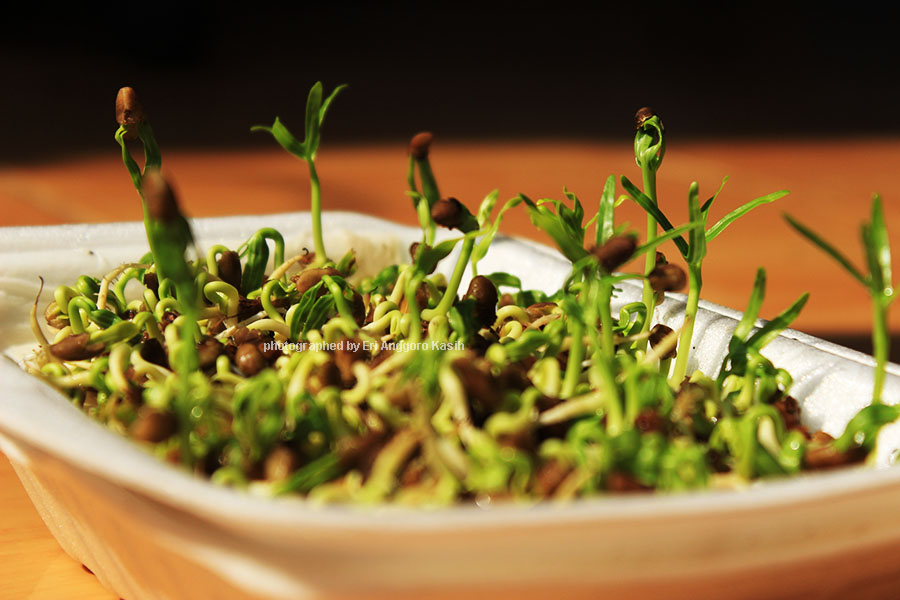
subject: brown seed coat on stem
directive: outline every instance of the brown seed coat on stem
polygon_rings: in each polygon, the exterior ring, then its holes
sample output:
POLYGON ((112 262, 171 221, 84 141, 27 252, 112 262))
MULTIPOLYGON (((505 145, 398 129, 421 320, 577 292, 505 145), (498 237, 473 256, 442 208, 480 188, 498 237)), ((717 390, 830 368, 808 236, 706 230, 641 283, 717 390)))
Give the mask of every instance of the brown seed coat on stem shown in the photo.
POLYGON ((239 290, 241 289, 242 275, 242 269, 239 254, 234 251, 230 250, 221 254, 217 261, 217 265, 220 279, 239 290))
POLYGON ((412 137, 411 142, 410 141, 409 152, 415 160, 422 160, 428 157, 430 147, 434 140, 433 134, 429 132, 421 132, 412 137))
POLYGON ((159 171, 154 169, 144 173, 141 184, 141 191, 152 219, 166 223, 173 222, 181 213, 174 191, 159 171))
POLYGON ((450 229, 457 229, 462 225, 465 213, 465 209, 460 201, 452 197, 445 199, 441 199, 432 206, 431 213, 432 219, 440 226, 450 229))
POLYGON ((145 121, 146 115, 143 107, 134 89, 127 86, 121 88, 118 92, 116 98, 116 120, 119 125, 135 125, 145 121))

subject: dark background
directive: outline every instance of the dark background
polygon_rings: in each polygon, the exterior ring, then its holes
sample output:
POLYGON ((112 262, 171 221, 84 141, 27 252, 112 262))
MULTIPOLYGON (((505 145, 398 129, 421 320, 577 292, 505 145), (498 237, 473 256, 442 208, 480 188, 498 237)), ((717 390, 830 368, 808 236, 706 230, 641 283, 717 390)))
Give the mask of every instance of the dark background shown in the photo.
MULTIPOLYGON (((446 9, 430 3, 331 2, 326 5, 243 3, 238 7, 123 2, 96 7, 5 9, 0 22, 0 164, 52 163, 90 153, 115 153, 114 97, 119 87, 130 84, 139 91, 159 139, 165 148, 274 148, 270 136, 248 132, 252 124, 270 124, 277 114, 300 136, 307 90, 319 78, 329 91, 339 83, 349 83, 325 126, 325 145, 383 141, 404 146, 412 133, 429 128, 442 140, 541 138, 624 141, 632 139, 632 116, 638 107, 650 104, 660 113, 673 140, 892 137, 900 136, 900 46, 894 21, 872 4, 733 3, 729 6, 690 2, 624 2, 592 11, 570 12, 562 2, 508 2, 485 5, 455 3, 446 9)), ((868 352, 867 336, 850 337, 819 332, 827 338, 868 352)), ((900 361, 900 345, 895 343, 893 361, 900 361)))
POLYGON ((430 129, 443 139, 540 137, 596 139, 629 137, 634 109, 646 104, 654 106, 678 138, 793 136, 879 136, 900 134, 898 52, 892 22, 876 8, 859 3, 801 8, 779 4, 715 7, 692 3, 642 4, 578 13, 563 11, 560 3, 500 3, 489 7, 457 4, 445 10, 429 5, 342 2, 316 7, 281 9, 244 5, 241 13, 219 7, 186 7, 159 3, 121 3, 104 8, 33 9, 30 13, 8 16, 0 31, 0 66, 6 89, 0 96, 3 135, 0 162, 11 163, 57 160, 73 153, 108 150, 114 142, 113 98, 120 85, 132 85, 139 91, 159 137, 169 147, 271 147, 270 139, 249 133, 250 124, 269 124, 276 114, 295 129, 301 129, 306 91, 319 78, 328 90, 340 83, 351 84, 326 126, 325 138, 332 143, 366 140, 403 140, 420 129, 430 129))

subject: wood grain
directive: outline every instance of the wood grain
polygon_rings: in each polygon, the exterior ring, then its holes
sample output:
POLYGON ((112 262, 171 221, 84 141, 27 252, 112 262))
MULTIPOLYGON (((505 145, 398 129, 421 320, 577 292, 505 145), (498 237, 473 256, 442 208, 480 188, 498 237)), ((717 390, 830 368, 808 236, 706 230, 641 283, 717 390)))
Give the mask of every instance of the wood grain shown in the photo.
POLYGON ((61 550, 28 498, 7 458, 3 456, 0 460, 0 562, 3 566, 0 572, 0 600, 59 600, 68 598, 83 600, 115 600, 118 596, 102 587, 95 577, 84 569, 61 550))

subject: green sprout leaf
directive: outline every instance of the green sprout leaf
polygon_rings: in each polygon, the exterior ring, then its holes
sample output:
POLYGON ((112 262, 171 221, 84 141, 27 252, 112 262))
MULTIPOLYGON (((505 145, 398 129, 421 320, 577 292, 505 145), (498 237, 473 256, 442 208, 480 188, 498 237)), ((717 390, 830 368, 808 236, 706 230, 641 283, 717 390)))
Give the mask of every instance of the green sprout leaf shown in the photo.
POLYGON ((336 87, 323 103, 322 101, 323 87, 321 82, 317 82, 311 89, 308 97, 307 104, 305 126, 305 145, 308 159, 314 159, 318 150, 320 139, 320 131, 329 108, 336 97, 347 85, 341 85, 336 87))
POLYGON ((387 295, 391 292, 399 274, 399 265, 393 264, 383 269, 373 278, 363 280, 360 285, 360 292, 364 294, 376 292, 383 295, 387 295))
MULTIPOLYGON (((651 216, 662 226, 664 230, 668 231, 674 228, 672 224, 655 203, 631 182, 624 174, 620 179, 622 185, 629 197, 651 216)), ((683 256, 687 259, 689 251, 688 243, 680 236, 673 239, 676 245, 683 256)))
POLYGON ((616 204, 615 199, 615 175, 609 175, 604 186, 598 210, 595 240, 595 244, 599 246, 603 244, 615 234, 615 223, 614 212, 616 204))
POLYGON ((702 214, 707 215, 712 205, 721 193, 723 189, 729 178, 728 176, 725 176, 722 181, 718 189, 715 194, 706 201, 701 208, 702 214))
POLYGON ((452 252, 455 247, 463 238, 453 238, 435 245, 434 247, 420 250, 416 263, 416 268, 423 273, 428 273, 432 271, 440 261, 447 257, 452 252))
POLYGON ((300 301, 291 308, 286 316, 286 321, 289 328, 290 338, 294 341, 302 340, 310 330, 320 328, 335 311, 335 297, 331 294, 325 293, 321 295, 326 285, 324 281, 320 281, 311 287, 301 296, 300 301))
POLYGON ((308 154, 306 145, 295 138, 293 135, 281 121, 277 116, 272 126, 253 126, 250 131, 264 131, 269 132, 282 147, 290 153, 301 159, 306 159, 308 154))
POLYGON ((764 299, 766 286, 766 270, 760 267, 757 272, 749 301, 740 321, 733 333, 733 338, 741 340, 745 340, 750 333, 757 318, 764 299))
POLYGON ((808 300, 809 294, 805 292, 789 307, 773 319, 767 322, 757 332, 752 332, 755 323, 765 295, 766 277, 765 270, 761 268, 758 270, 746 311, 735 329, 729 342, 728 354, 723 361, 718 378, 720 386, 728 374, 734 373, 743 376, 750 360, 759 357, 759 352, 791 324, 799 314, 808 300))
POLYGON ((327 261, 322 232, 321 215, 321 188, 315 165, 315 160, 320 140, 320 131, 328 110, 338 93, 344 89, 347 85, 340 85, 322 102, 322 82, 317 82, 311 89, 307 98, 305 125, 305 137, 302 143, 296 139, 277 117, 272 127, 260 126, 251 127, 251 131, 266 131, 273 135, 278 143, 290 153, 307 162, 310 179, 310 210, 312 214, 313 234, 316 256, 315 263, 321 265, 327 261))
POLYGON ((495 189, 489 192, 480 205, 476 218, 478 223, 479 228, 484 228, 489 221, 491 213, 499 198, 499 190, 495 189))
POLYGON ((584 234, 583 220, 584 216, 584 210, 582 205, 576 195, 564 188, 564 195, 574 205, 571 209, 563 203, 557 201, 553 201, 559 216, 566 224, 569 230, 573 232, 578 232, 583 244, 584 234))
POLYGON ((893 295, 891 267, 891 256, 889 239, 884 218, 882 202, 880 197, 876 195, 873 200, 871 212, 871 223, 862 225, 862 237, 871 276, 871 290, 875 297, 880 296, 889 300, 893 295))
POLYGON ((790 215, 785 213, 783 216, 793 228, 835 260, 852 276, 865 286, 869 288, 869 283, 867 279, 850 261, 846 256, 830 243, 790 215))
MULTIPOLYGON (((485 256, 499 229, 499 227, 505 214, 508 210, 517 206, 522 202, 522 196, 517 196, 506 202, 499 212, 493 223, 491 223, 486 232, 473 248, 471 259, 473 270, 477 275, 477 263, 485 256)), ((478 220, 479 226, 483 228, 489 221, 490 212, 497 198, 498 191, 494 190, 485 199, 479 211, 478 220), (488 203, 490 208, 485 209, 488 203)))
POLYGON ((322 82, 317 82, 310 90, 307 101, 305 120, 305 137, 303 143, 298 140, 276 116, 273 126, 252 126, 250 131, 265 131, 270 133, 285 150, 303 160, 314 160, 320 141, 320 130, 328 110, 336 97, 347 85, 338 85, 323 103, 322 98, 322 82))
POLYGON ((525 202, 531 222, 537 227, 547 233, 554 241, 564 256, 574 263, 588 255, 583 246, 584 240, 584 230, 581 225, 583 210, 579 202, 574 210, 567 207, 561 202, 552 200, 544 200, 537 204, 527 197, 520 194, 521 199, 525 202), (551 202, 557 209, 556 214, 543 205, 551 202))
POLYGON ((495 272, 485 276, 497 287, 509 287, 521 290, 522 286, 521 280, 515 276, 505 272, 495 272))
POLYGON ((789 307, 754 333, 747 341, 747 347, 751 349, 759 351, 765 346, 773 340, 793 322, 802 310, 809 298, 809 293, 804 293, 789 307))
POLYGON ((689 254, 686 261, 698 270, 707 253, 706 246, 709 237, 708 232, 704 231, 706 223, 706 214, 703 213, 699 205, 699 184, 695 181, 690 185, 688 204, 689 218, 691 222, 701 225, 704 229, 694 229, 689 232, 689 254))
POLYGON ((900 417, 900 406, 880 404, 872 404, 859 412, 848 424, 844 432, 834 443, 835 449, 843 453, 856 446, 861 447, 868 451, 873 450, 877 441, 877 435, 882 426, 895 421, 900 417))
POLYGON ((450 342, 461 341, 466 343, 475 335, 479 328, 475 320, 474 313, 474 308, 475 304, 474 300, 469 299, 459 302, 451 307, 447 314, 449 325, 454 333, 450 337, 450 342))
POLYGON ((338 455, 334 453, 328 453, 309 463, 295 472, 286 480, 273 486, 271 490, 273 495, 281 495, 291 492, 307 493, 319 485, 335 478, 343 472, 338 455))
POLYGON ((755 199, 730 212, 711 227, 706 233, 706 242, 711 241, 717 237, 730 225, 735 221, 752 210, 758 207, 775 201, 788 195, 790 193, 786 190, 782 190, 755 199))
POLYGON ((696 231, 702 231, 703 224, 702 220, 697 222, 690 222, 671 229, 667 231, 653 240, 637 247, 629 260, 642 255, 647 252, 654 250, 662 244, 668 241, 682 239, 682 234, 686 233, 692 233, 696 231))
POLYGON ((883 213, 881 198, 876 194, 873 198, 870 223, 864 223, 861 228, 862 239, 869 272, 868 276, 862 274, 849 260, 844 254, 817 234, 785 213, 784 217, 792 227, 834 259, 852 276, 866 287, 872 299, 873 307, 873 326, 872 330, 873 352, 876 363, 874 374, 873 396, 872 400, 873 404, 880 404, 884 385, 886 369, 889 356, 890 337, 888 331, 888 309, 894 297, 893 286, 891 282, 891 258, 889 240, 883 213))

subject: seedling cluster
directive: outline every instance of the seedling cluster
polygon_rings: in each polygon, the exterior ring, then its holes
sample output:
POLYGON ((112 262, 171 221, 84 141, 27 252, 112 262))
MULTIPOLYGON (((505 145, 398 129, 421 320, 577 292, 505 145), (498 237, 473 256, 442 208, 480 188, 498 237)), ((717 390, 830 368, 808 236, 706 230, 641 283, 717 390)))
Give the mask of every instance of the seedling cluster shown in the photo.
POLYGON ((707 247, 743 214, 787 195, 783 190, 752 200, 709 225, 710 214, 722 188, 703 202, 696 181, 687 190, 688 222, 675 227, 666 216, 657 194, 657 176, 665 156, 666 134, 660 117, 646 107, 635 115, 634 155, 641 174, 641 188, 625 176, 608 178, 592 216, 574 193, 564 190, 564 200, 515 196, 498 207, 498 191, 489 192, 474 212, 463 201, 441 195, 429 158, 434 136, 421 132, 409 143, 408 194, 421 226, 421 240, 411 246, 409 263, 389 265, 370 278, 356 277, 354 252, 330 257, 321 224, 322 192, 315 165, 325 117, 343 85, 326 97, 319 82, 309 92, 302 142, 279 120, 252 130, 270 133, 283 148, 308 164, 314 251, 286 258, 284 238, 276 229, 263 228, 238 247, 198 248, 173 190, 160 173, 161 154, 145 112, 133 90, 123 87, 115 103, 123 162, 140 197, 150 253, 99 278, 86 276, 57 289, 43 316, 56 333, 46 340, 34 314, 34 330, 42 345, 28 368, 66 393, 79 408, 108 427, 137 439, 156 455, 223 484, 272 495, 300 493, 315 501, 441 505, 467 500, 560 501, 602 493, 740 486, 752 480, 862 461, 873 448, 879 427, 900 417, 897 408, 881 403, 888 343, 886 314, 893 297, 888 240, 879 199, 862 231, 870 272, 859 271, 843 254, 790 216, 789 223, 832 256, 871 292, 874 307, 876 367, 873 404, 858 415, 838 440, 802 426, 790 374, 764 357, 764 347, 794 320, 807 300, 806 294, 762 327, 754 329, 765 291, 765 272, 760 268, 748 304, 717 373, 687 372, 707 247), (478 268, 508 211, 523 208, 569 262, 567 279, 555 292, 525 289, 514 272, 480 273, 478 268), (655 306, 687 285, 684 321, 677 332, 654 321, 655 306), (625 201, 635 201, 648 215, 644 239, 616 222, 616 208, 625 201), (643 282, 643 298, 612 312, 612 299, 627 278, 643 282), (619 273, 621 266, 643 255, 645 267, 638 273, 619 273), (449 277, 434 271, 459 246, 449 277), (687 271, 659 251, 671 242, 687 271), (134 143, 143 146, 143 167, 132 156, 134 143), (438 242, 437 227, 453 230, 452 237, 438 242), (467 270, 472 276, 466 291, 461 288, 467 270))

